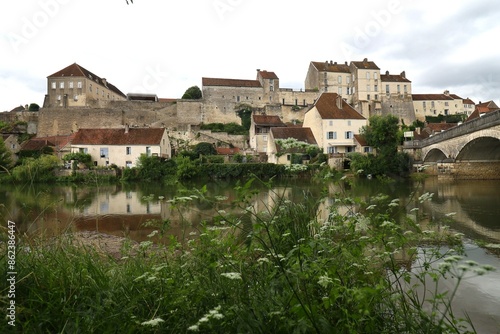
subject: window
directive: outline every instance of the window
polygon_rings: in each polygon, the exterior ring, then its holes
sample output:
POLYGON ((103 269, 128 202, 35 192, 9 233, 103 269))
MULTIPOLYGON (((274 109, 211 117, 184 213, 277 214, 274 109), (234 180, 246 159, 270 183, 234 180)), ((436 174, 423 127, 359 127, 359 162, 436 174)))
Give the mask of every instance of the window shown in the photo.
POLYGON ((54 89, 56 89, 56 82, 52 82, 51 84, 51 88, 54 89))
POLYGON ((435 106, 435 105, 434 101, 431 101, 431 107, 434 108, 435 106))
POLYGON ((374 85, 374 91, 377 92, 378 92, 378 85, 374 85))
POLYGON ((336 132, 332 131, 328 131, 330 132, 327 132, 327 139, 337 139, 337 135, 336 132))
POLYGON ((338 79, 338 83, 341 84, 342 84, 342 78, 339 74, 338 79))
POLYGON ((347 123, 348 126, 351 126, 351 120, 348 120, 347 123))
POLYGON ((82 88, 82 83, 83 82, 79 81, 77 83, 77 88, 82 88))
POLYGON ((87 154, 88 153, 88 149, 86 148, 79 148, 79 153, 82 153, 87 154))
POLYGON ((378 94, 375 94, 375 100, 378 100, 378 94))
POLYGON ((149 156, 147 157, 151 156, 151 147, 146 147, 146 156, 149 156))
POLYGON ((346 149, 346 153, 355 152, 355 146, 347 146, 346 149))
POLYGON ((89 84, 89 91, 92 92, 92 84, 89 84))
POLYGON ((426 109, 426 103, 427 102, 423 101, 423 108, 426 109))
POLYGON ((263 141, 266 141, 267 143, 268 137, 269 136, 265 135, 263 137, 262 135, 263 141))
POLYGON ((374 76, 373 76, 376 81, 378 78, 378 73, 376 72, 374 72, 374 76))
POLYGON ((69 84, 69 88, 71 89, 75 88, 73 86, 73 81, 70 81, 69 84))
POLYGON ((342 87, 338 87, 338 94, 341 95, 342 95, 342 87))
POLYGON ((389 85, 386 85, 386 94, 389 94, 390 92, 389 85))
POLYGON ((329 126, 333 126, 333 122, 331 119, 329 122, 329 126))
POLYGON ((372 152, 372 148, 370 147, 364 147, 364 152, 367 153, 371 153, 372 152))
POLYGON ((346 131, 345 134, 345 139, 352 139, 353 137, 353 132, 351 131, 346 131))
POLYGON ((370 96, 371 98, 370 94, 367 94, 367 100, 370 100, 370 96))
POLYGON ((132 166, 132 161, 126 161, 126 166, 127 168, 131 168, 132 166))
POLYGON ((290 161, 291 159, 291 155, 289 154, 287 154, 287 161, 290 161))
POLYGON ((449 102, 445 102, 445 106, 448 106, 449 104, 449 102))
POLYGON ((332 154, 337 153, 338 149, 337 151, 337 147, 333 146, 331 146, 327 148, 327 153, 332 154))
POLYGON ((366 87, 366 91, 369 92, 370 92, 370 85, 367 85, 366 87))
POLYGON ((346 83, 349 84, 350 82, 350 76, 347 76, 346 79, 346 83))
POLYGON ((370 79, 370 72, 366 72, 366 79, 370 79))
POLYGON ((131 155, 131 147, 126 147, 126 155, 131 155))
POLYGON ((407 93, 407 85, 402 86, 404 87, 404 93, 407 93))
POLYGON ((398 83, 397 88, 397 93, 400 93, 400 86, 398 83))
POLYGON ((64 89, 64 82, 60 82, 59 84, 59 88, 62 89, 64 89))
POLYGON ((108 148, 100 148, 100 157, 103 158, 108 158, 108 148))

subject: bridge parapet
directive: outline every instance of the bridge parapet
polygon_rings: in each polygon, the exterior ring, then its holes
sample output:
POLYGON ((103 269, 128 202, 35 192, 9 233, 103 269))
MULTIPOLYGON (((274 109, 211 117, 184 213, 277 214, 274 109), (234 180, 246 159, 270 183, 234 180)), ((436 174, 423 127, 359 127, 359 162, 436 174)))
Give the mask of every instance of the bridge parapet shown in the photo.
POLYGON ((476 119, 462 124, 458 126, 424 139, 418 144, 420 144, 419 148, 425 147, 433 144, 477 131, 495 126, 500 124, 500 110, 488 113, 476 119))

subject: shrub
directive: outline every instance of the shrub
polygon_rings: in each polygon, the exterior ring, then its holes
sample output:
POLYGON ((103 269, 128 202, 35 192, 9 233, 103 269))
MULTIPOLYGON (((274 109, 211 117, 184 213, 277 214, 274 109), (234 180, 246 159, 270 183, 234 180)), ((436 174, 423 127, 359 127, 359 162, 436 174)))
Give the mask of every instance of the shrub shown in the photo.
POLYGON ((24 182, 47 182, 55 180, 54 169, 58 166, 59 162, 58 158, 52 155, 43 155, 38 158, 25 158, 22 162, 22 164, 16 167, 12 171, 12 176, 15 181, 24 182))

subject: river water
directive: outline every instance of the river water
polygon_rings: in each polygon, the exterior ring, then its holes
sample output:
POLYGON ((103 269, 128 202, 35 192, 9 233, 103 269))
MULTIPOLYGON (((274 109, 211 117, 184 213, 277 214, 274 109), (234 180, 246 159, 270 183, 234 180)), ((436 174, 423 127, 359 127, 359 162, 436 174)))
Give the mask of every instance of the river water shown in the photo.
MULTIPOLYGON (((139 242, 149 240, 148 236, 152 231, 163 228, 165 233, 174 236, 179 240, 187 239, 203 220, 210 221, 218 210, 231 210, 231 203, 239 197, 234 182, 221 181, 207 184, 178 184, 170 186, 151 184, 67 186, 55 185, 0 185, 0 219, 5 223, 10 220, 15 222, 19 233, 50 236, 72 231, 93 231, 119 236, 126 236, 139 242), (220 198, 215 208, 209 202, 196 199, 172 207, 170 200, 176 196, 187 197, 205 186, 202 197, 220 198)), ((420 183, 407 181, 403 182, 370 180, 354 180, 317 183, 304 180, 291 180, 275 184, 270 189, 256 182, 250 188, 256 192, 250 204, 262 211, 272 205, 277 197, 284 196, 293 201, 301 202, 305 196, 319 197, 322 190, 328 191, 329 198, 324 205, 330 205, 341 193, 369 202, 383 193, 392 199, 398 198, 405 215, 419 215, 418 219, 438 226, 446 224, 451 230, 464 234, 467 258, 482 264, 489 264, 498 270, 483 276, 470 278, 462 283, 455 299, 454 307, 467 312, 472 319, 478 333, 500 333, 500 250, 494 247, 500 243, 500 180, 479 181, 461 181, 439 180, 434 177, 426 179, 420 183), (427 193, 432 194, 432 200, 419 203, 419 197, 427 193)), ((352 211, 356 211, 356 207, 344 208, 346 214, 352 211)))

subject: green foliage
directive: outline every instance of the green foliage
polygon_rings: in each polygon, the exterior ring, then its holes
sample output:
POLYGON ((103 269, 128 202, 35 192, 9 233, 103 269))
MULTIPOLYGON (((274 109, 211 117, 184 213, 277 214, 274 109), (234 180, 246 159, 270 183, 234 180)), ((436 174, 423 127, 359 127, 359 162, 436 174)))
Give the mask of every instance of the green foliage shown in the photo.
MULTIPOLYGON (((158 228, 137 246, 125 241, 117 258, 100 253, 96 248, 80 244, 77 238, 64 237, 46 242, 30 242, 20 239, 16 260, 16 299, 23 302, 16 315, 16 330, 20 333, 143 333, 415 333, 471 333, 467 321, 457 318, 452 309, 452 302, 461 280, 494 270, 489 266, 461 259, 461 237, 422 229, 417 223, 409 219, 397 222, 392 218, 398 201, 380 197, 371 199, 370 203, 357 203, 363 209, 353 216, 339 213, 341 207, 353 212, 354 198, 338 197, 321 220, 317 213, 324 200, 305 193, 299 203, 288 200, 286 191, 273 193, 265 209, 251 205, 256 181, 252 179, 237 186, 238 198, 230 204, 239 210, 240 214, 229 214, 220 209, 212 224, 203 224, 196 229, 186 224, 192 232, 186 240, 179 240, 165 232, 169 221, 148 223, 158 228), (443 294, 436 288, 448 277, 454 277, 458 283, 443 294)), ((197 201, 212 204, 217 210, 228 201, 223 198, 211 198, 205 187, 169 201, 173 208, 182 209, 183 203, 197 201)), ((8 256, 2 256, 0 266, 7 268, 8 256)), ((0 288, 7 292, 9 282, 3 279, 0 288)), ((417 199, 421 205, 431 197, 427 195, 417 199)), ((7 322, 3 320, 0 331, 7 332, 7 322)), ((4 298, 0 303, 5 310, 9 299, 4 298)))
POLYGON ((40 107, 39 105, 35 103, 31 103, 29 106, 28 111, 39 111, 40 107))
POLYGON ((200 128, 200 129, 205 130, 210 130, 213 132, 225 132, 231 135, 248 135, 248 129, 247 129, 241 125, 240 125, 233 122, 229 123, 216 123, 202 124, 200 128))
POLYGON ((198 156, 201 155, 215 155, 217 152, 213 145, 211 143, 205 142, 201 142, 197 144, 196 144, 193 150, 198 156))
POLYGON ((363 174, 371 174, 375 175, 390 174, 394 174, 403 175, 409 172, 409 165, 405 163, 408 156, 398 152, 397 148, 400 141, 400 133, 398 123, 398 119, 391 114, 386 116, 374 116, 370 117, 369 124, 361 129, 361 133, 365 138, 369 146, 371 146, 376 149, 376 155, 369 155, 364 157, 357 154, 351 155, 351 168, 356 171, 361 170, 363 174))
POLYGON ((75 160, 79 162, 83 163, 87 165, 91 163, 92 159, 91 155, 86 153, 78 152, 74 152, 76 153, 70 153, 66 154, 63 158, 64 161, 68 161, 75 160))
POLYGON ((183 179, 190 179, 196 177, 200 175, 200 171, 197 164, 191 159, 187 156, 178 156, 173 160, 175 160, 177 168, 176 173, 177 178, 182 180, 183 179))
POLYGON ((199 87, 197 86, 192 86, 186 90, 182 97, 182 99, 201 99, 202 97, 202 93, 199 87))
POLYGON ((8 171, 12 166, 13 161, 12 161, 11 157, 11 153, 7 148, 4 142, 2 137, 0 135, 0 173, 3 173, 8 171))
POLYGON ((241 118, 241 124, 246 131, 250 130, 251 122, 251 116, 253 112, 253 110, 251 106, 246 104, 241 104, 234 107, 237 115, 241 118))
POLYGON ((12 175, 14 180, 20 182, 47 182, 55 180, 54 170, 59 164, 58 158, 52 155, 41 155, 40 157, 36 158, 29 157, 24 159, 23 160, 21 165, 15 167, 12 171, 12 175))
POLYGON ((26 158, 35 158, 35 159, 40 157, 43 155, 49 155, 54 153, 54 149, 50 146, 46 146, 39 150, 23 150, 19 152, 18 153, 19 161, 21 162, 26 158))
POLYGON ((465 121, 467 119, 467 115, 465 114, 460 114, 446 115, 440 114, 437 116, 426 116, 425 118, 427 123, 443 123, 441 122, 450 123, 457 123, 465 121))
POLYGON ((175 177, 177 168, 175 160, 169 160, 153 156, 148 156, 143 154, 139 157, 136 170, 132 171, 128 171, 123 175, 123 179, 126 180, 134 179, 136 178, 145 181, 155 181, 162 180, 165 178, 170 178, 175 177))

